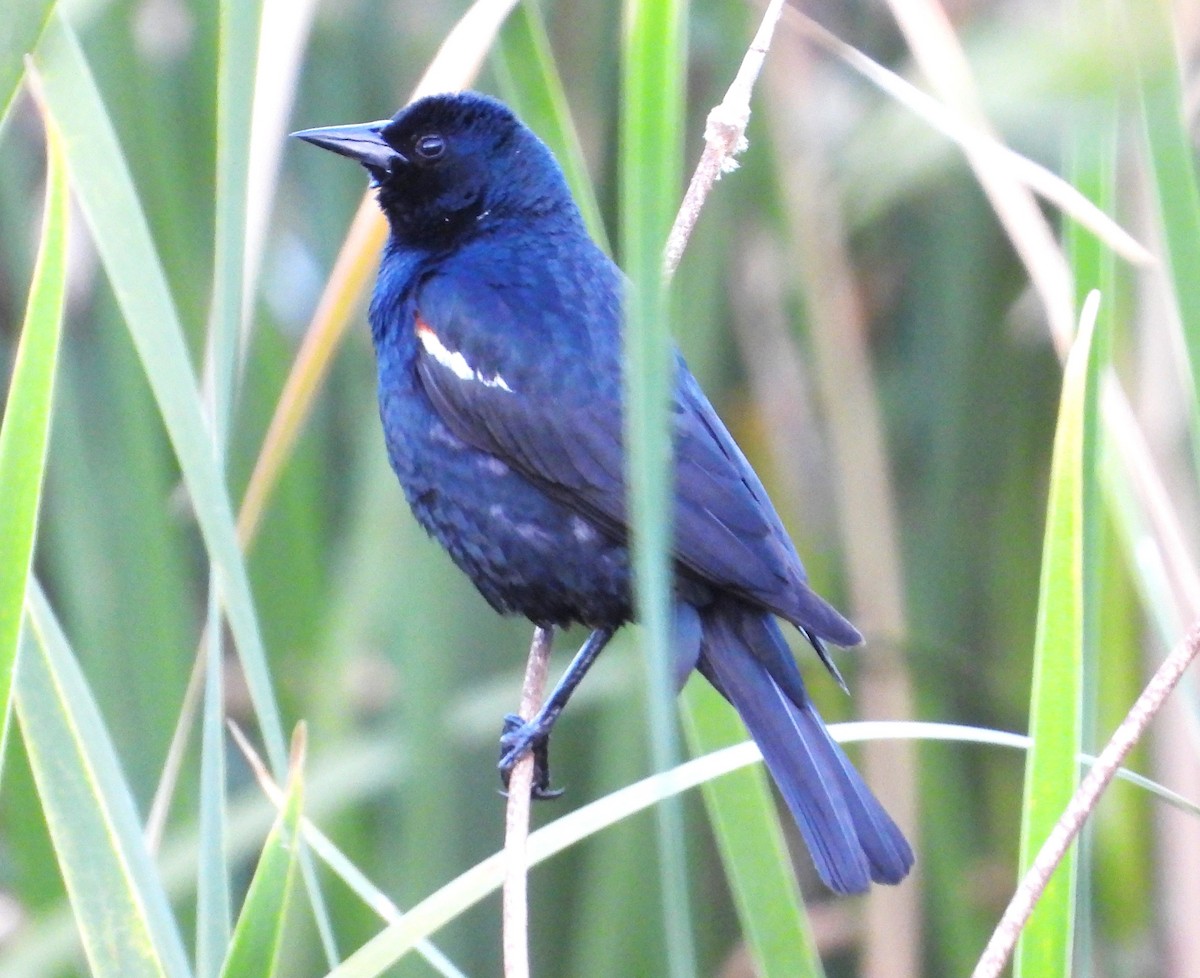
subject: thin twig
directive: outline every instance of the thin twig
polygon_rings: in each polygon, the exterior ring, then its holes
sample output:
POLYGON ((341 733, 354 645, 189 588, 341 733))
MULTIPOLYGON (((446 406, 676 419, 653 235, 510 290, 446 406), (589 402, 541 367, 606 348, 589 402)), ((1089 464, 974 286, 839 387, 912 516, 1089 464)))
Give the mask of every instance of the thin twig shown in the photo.
POLYGON ((707 196, 720 176, 737 168, 736 156, 748 147, 745 132, 750 116, 750 98, 752 89, 762 67, 784 5, 783 0, 770 0, 762 21, 734 79, 721 103, 711 110, 706 122, 704 151, 694 173, 665 246, 664 275, 669 278, 677 268, 707 196))
MULTIPOLYGON (((521 758, 512 769, 508 784, 505 829, 506 874, 503 888, 502 933, 505 978, 529 978, 527 878, 528 868, 527 843, 529 828, 534 759, 531 751, 521 758)), ((528 722, 536 715, 543 701, 553 640, 553 627, 537 627, 534 632, 525 674, 519 713, 523 721, 528 722)))
POLYGON ((972 974, 972 978, 997 978, 1006 966, 1023 928, 1056 868, 1122 763, 1200 650, 1200 622, 1196 622, 1182 643, 1176 646, 1155 673, 1076 791, 1019 885, 972 974))

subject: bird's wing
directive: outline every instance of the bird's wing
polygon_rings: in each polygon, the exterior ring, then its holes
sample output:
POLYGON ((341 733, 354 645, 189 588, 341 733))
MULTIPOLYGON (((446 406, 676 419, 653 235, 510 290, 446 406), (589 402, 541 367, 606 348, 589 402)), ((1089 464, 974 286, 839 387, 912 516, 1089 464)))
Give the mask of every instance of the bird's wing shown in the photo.
MULTIPOLYGON (((486 286, 434 277, 417 292, 414 324, 420 342, 416 366, 423 386, 438 413, 461 439, 500 458, 556 498, 620 540, 627 534, 619 350, 572 349, 569 364, 552 344, 562 337, 542 321, 539 349, 516 339, 529 336, 530 323, 516 321, 509 303, 494 300, 486 286), (519 360, 504 351, 519 347, 524 353, 519 360), (512 345, 494 340, 506 336, 512 345)), ((674 555, 678 562, 703 581, 746 597, 834 644, 852 645, 861 640, 855 628, 808 588, 801 563, 762 485, 681 359, 677 360, 673 424, 676 471, 675 492, 674 555)))

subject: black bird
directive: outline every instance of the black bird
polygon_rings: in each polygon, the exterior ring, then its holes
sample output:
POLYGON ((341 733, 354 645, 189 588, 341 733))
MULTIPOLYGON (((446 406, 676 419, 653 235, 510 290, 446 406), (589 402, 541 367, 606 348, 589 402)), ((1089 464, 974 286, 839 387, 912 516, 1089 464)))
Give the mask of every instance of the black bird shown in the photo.
MULTIPOLYGON (((377 123, 305 130, 294 135, 364 165, 390 227, 369 314, 378 365, 380 410, 389 457, 414 514, 500 614, 522 614, 538 625, 583 624, 593 631, 539 716, 527 724, 510 716, 501 741, 503 780, 521 755, 534 751, 536 793, 550 796, 547 746, 550 730, 575 686, 615 631, 632 617, 622 426, 622 273, 590 238, 561 171, 548 148, 501 103, 476 93, 430 96, 377 123)), ((775 616, 797 627, 836 676, 823 643, 849 647, 862 641, 857 629, 810 589, 803 566, 761 483, 679 356, 672 409, 676 475, 674 522, 674 663, 680 685, 694 667, 738 710, 758 745, 810 849, 820 876, 835 891, 849 893, 904 879, 914 861, 908 842, 862 780, 815 710, 775 616)))

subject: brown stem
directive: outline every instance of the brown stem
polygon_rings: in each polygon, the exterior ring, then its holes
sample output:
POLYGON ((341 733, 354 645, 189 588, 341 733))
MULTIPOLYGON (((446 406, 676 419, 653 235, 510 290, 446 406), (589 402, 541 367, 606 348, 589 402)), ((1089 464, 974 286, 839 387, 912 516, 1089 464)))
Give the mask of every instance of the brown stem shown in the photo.
MULTIPOLYGON (((529 978, 527 878, 528 868, 526 846, 529 830, 532 782, 534 770, 534 755, 529 751, 514 766, 509 777, 505 827, 506 874, 503 888, 502 937, 505 978, 529 978)), ((539 627, 534 630, 523 686, 519 714, 526 723, 536 715, 543 701, 553 640, 553 628, 539 627)))
POLYGON ((735 77, 721 103, 712 109, 707 119, 705 133, 705 148, 690 183, 665 246, 664 274, 669 279, 676 270, 709 192, 723 173, 730 172, 737 167, 735 156, 747 148, 745 132, 750 116, 750 94, 763 65, 777 23, 783 8, 783 0, 770 0, 762 21, 735 77))
POLYGON ((1024 926, 1045 889, 1051 876, 1122 763, 1200 650, 1200 622, 1196 622, 1182 642, 1176 646, 1155 673, 1081 783, 1020 883, 972 974, 972 978, 998 978, 1009 960, 1024 926))

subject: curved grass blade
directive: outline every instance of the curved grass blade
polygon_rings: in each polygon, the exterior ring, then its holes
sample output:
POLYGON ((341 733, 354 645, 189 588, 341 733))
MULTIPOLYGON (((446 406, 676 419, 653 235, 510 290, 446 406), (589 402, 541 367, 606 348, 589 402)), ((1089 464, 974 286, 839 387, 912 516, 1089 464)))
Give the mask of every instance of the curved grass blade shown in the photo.
MULTIPOLYGON (((531 868, 608 827, 660 803, 664 799, 761 761, 761 754, 753 741, 746 741, 691 760, 670 771, 650 776, 584 806, 530 834, 528 854, 531 868)), ((479 863, 414 906, 402 918, 371 939, 325 978, 376 978, 412 950, 417 943, 499 888, 504 874, 504 853, 496 853, 479 863)), ((1030 742, 1025 735, 939 723, 904 721, 832 723, 828 729, 841 744, 880 739, 903 739, 959 742, 1027 749, 1030 742)), ((1200 817, 1200 808, 1163 788, 1122 769, 1119 776, 1153 792, 1172 805, 1200 817)))
MULTIPOLYGON (((743 925, 762 975, 821 974, 821 970, 796 885, 770 789, 762 772, 745 772, 737 777, 706 785, 705 794, 743 925)), ((527 0, 518 7, 505 26, 495 59, 506 98, 550 145, 562 163, 594 237, 605 243, 599 212, 568 111, 537 3, 527 0)), ((701 753, 740 739, 741 729, 723 708, 693 689, 681 702, 693 751, 701 753)))
POLYGON ((0 432, 0 540, 5 541, 0 559, 0 771, 1 775, 9 722, 13 676, 20 639, 26 590, 31 566, 46 459, 65 290, 68 205, 66 171, 60 136, 49 121, 46 130, 47 160, 47 185, 41 239, 0 432))
POLYGON ((291 758, 291 771, 284 805, 272 828, 245 898, 221 974, 221 978, 270 978, 275 972, 281 945, 286 913, 296 869, 302 808, 305 743, 304 726, 299 726, 294 737, 291 758))
POLYGON ((35 580, 28 591, 29 625, 16 686, 16 706, 28 757, 92 974, 99 978, 187 978, 191 973, 168 900, 143 840, 134 801, 99 711, 59 624, 35 580))
MULTIPOLYGON (((1130 643, 1115 641, 1117 624, 1134 618, 1128 609, 1119 610, 1121 588, 1116 568, 1117 558, 1105 507, 1101 477, 1101 424, 1088 423, 1084 434, 1082 505, 1087 518, 1082 532, 1083 581, 1081 737, 1084 746, 1095 746, 1106 696, 1111 698, 1124 681, 1120 702, 1127 702, 1137 696, 1137 657, 1130 655, 1130 643)), ((1093 820, 1081 831, 1078 854, 1084 864, 1096 868, 1079 876, 1075 944, 1083 961, 1094 957, 1096 912, 1099 905, 1126 906, 1117 912, 1128 921, 1136 921, 1147 885, 1127 887, 1124 882, 1136 877, 1143 822, 1131 811, 1126 818, 1112 819, 1103 828, 1093 820), (1127 868, 1121 873, 1105 873, 1104 854, 1111 853, 1127 868), (1106 882, 1120 877, 1123 883, 1110 886, 1106 882), (1101 841, 1103 830, 1111 837, 1101 841)), ((1110 364, 1118 298, 1116 257, 1105 244, 1073 220, 1064 226, 1064 240, 1080 309, 1093 289, 1109 299, 1098 312, 1093 352, 1090 361, 1085 410, 1089 419, 1097 418, 1100 385, 1096 376, 1110 364)), ((1106 93, 1083 119, 1072 119, 1067 138, 1067 174, 1072 185, 1107 213, 1117 213, 1117 167, 1119 140, 1119 111, 1115 95, 1106 93)), ((1116 38, 1110 6, 1078 0, 1070 14, 1080 26, 1099 17, 1106 37, 1116 38)))
MULTIPOLYGON (((527 852, 530 868, 604 829, 699 784, 761 759, 754 743, 746 742, 682 764, 678 767, 641 780, 582 807, 530 834, 527 852)), ((414 906, 399 920, 366 943, 329 974, 326 978, 376 978, 413 949, 414 945, 499 888, 505 874, 505 854, 499 851, 471 868, 414 906)))
MULTIPOLYGON (((1066 366, 1052 462, 1035 643, 1030 718, 1032 746, 1027 757, 1020 858, 1021 874, 1027 869, 1072 796, 1079 779, 1078 755, 1081 751, 1084 625, 1084 521, 1098 517, 1084 511, 1084 432, 1096 423, 1096 400, 1087 398, 1090 360, 1098 293, 1092 293, 1084 310, 1081 326, 1066 366)), ((1076 859, 1070 853, 1048 884, 1018 946, 1014 975, 1070 976, 1075 919, 1076 859)))

